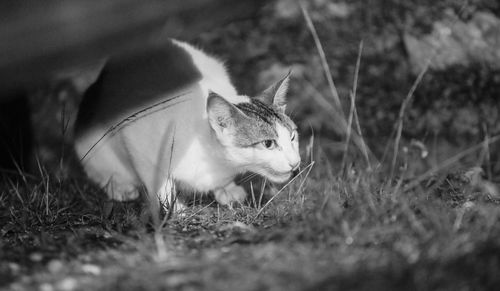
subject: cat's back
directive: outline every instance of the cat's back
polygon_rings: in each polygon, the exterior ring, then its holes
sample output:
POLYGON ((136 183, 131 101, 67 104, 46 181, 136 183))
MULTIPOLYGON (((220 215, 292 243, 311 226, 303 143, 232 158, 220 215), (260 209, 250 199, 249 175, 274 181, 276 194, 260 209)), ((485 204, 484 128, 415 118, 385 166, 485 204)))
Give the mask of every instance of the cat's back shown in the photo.
POLYGON ((113 57, 107 62, 96 81, 86 92, 80 106, 75 127, 76 136, 93 127, 114 124, 119 120, 153 104, 176 97, 175 93, 201 80, 202 74, 194 62, 192 54, 184 48, 170 40, 163 43, 113 57))

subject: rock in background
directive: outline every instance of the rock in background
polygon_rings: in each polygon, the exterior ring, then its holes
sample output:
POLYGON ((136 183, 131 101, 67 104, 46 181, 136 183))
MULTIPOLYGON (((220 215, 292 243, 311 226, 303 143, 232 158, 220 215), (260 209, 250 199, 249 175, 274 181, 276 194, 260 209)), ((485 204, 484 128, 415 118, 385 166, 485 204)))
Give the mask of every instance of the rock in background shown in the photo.
POLYGON ((404 33, 404 42, 414 72, 419 72, 424 69, 426 63, 430 60, 430 68, 438 70, 443 70, 453 65, 461 65, 468 66, 474 64, 482 64, 490 67, 493 69, 500 69, 500 18, 489 12, 485 12, 481 11, 474 13, 471 19, 467 21, 462 21, 459 16, 450 11, 443 20, 436 21, 433 25, 433 29, 431 33, 420 37, 415 36, 408 32, 404 33))

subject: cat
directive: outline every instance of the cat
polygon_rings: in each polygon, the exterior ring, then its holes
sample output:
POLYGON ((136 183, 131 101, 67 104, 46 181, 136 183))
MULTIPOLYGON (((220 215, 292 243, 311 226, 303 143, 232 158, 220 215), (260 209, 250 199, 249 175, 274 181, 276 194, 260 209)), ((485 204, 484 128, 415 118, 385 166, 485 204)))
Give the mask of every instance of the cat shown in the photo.
POLYGON ((247 192, 233 181, 238 174, 252 172, 265 177, 272 182, 283 183, 289 180, 300 164, 297 127, 285 112, 290 73, 263 92, 254 97, 239 95, 234 87, 222 62, 189 44, 173 39, 158 45, 110 58, 102 70, 96 82, 88 88, 81 103, 75 124, 75 149, 89 178, 105 189, 109 198, 122 201, 138 198, 141 186, 152 197, 157 197, 166 205, 171 205, 177 192, 213 193, 217 202, 223 205, 231 205, 244 202, 247 192))

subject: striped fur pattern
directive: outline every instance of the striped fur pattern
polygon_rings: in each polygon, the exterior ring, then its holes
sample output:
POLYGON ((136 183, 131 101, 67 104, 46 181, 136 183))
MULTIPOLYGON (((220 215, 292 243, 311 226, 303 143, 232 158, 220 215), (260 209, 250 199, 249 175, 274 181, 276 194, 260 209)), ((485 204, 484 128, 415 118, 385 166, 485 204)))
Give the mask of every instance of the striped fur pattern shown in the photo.
POLYGON ((251 122, 242 124, 238 127, 237 136, 238 137, 237 141, 238 145, 243 147, 247 146, 251 146, 259 142, 266 140, 274 140, 278 138, 278 134, 276 128, 276 123, 280 124, 292 132, 297 128, 290 118, 273 106, 269 106, 254 98, 249 102, 245 102, 236 104, 236 107, 242 111, 247 116, 251 118, 251 122))

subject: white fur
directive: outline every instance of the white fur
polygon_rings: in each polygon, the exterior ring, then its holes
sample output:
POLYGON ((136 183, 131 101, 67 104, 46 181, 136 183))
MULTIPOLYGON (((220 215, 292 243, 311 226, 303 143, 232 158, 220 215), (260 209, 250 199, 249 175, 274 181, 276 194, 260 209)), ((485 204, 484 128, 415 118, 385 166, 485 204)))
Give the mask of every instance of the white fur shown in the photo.
MULTIPOLYGON (((290 132, 280 124, 277 128, 278 134, 278 147, 272 151, 260 146, 244 148, 232 146, 230 133, 226 131, 216 135, 208 122, 206 105, 209 91, 216 92, 231 103, 248 102, 250 97, 238 95, 231 83, 223 65, 215 59, 185 43, 174 41, 189 53, 202 76, 201 80, 172 92, 165 93, 165 98, 182 94, 177 105, 139 118, 120 129, 116 133, 105 138, 86 156, 82 163, 90 178, 105 188, 110 198, 120 200, 126 200, 137 197, 136 187, 143 185, 151 195, 158 195, 161 200, 170 201, 174 179, 181 187, 200 192, 214 191, 217 200, 223 204, 242 202, 245 197, 242 188, 233 184, 234 177, 240 173, 251 171, 261 174, 276 182, 285 182, 300 161, 297 138, 291 143, 290 132)), ((75 142, 76 151, 81 158, 105 133, 112 123, 89 129, 78 137, 75 142)), ((120 122, 118 117, 113 124, 120 122)))
POLYGON ((173 42, 184 49, 192 56, 194 64, 201 71, 202 79, 199 83, 201 87, 204 97, 208 96, 208 91, 210 90, 224 97, 229 101, 233 103, 245 102, 249 101, 247 96, 238 95, 236 90, 232 84, 223 63, 218 60, 213 56, 209 56, 202 51, 195 48, 191 45, 184 42, 173 40, 173 42))

